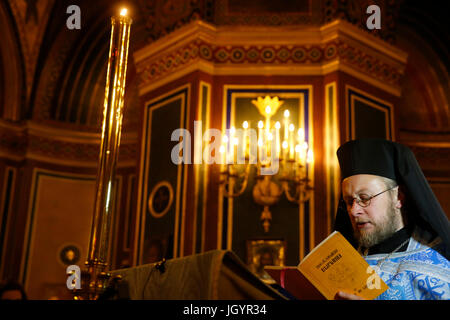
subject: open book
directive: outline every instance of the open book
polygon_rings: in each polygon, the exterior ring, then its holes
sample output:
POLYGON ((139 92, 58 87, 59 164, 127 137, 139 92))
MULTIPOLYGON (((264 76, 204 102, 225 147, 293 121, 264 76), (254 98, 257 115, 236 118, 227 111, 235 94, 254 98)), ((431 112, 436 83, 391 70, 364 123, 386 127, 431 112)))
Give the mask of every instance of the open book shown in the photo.
POLYGON ((368 264, 362 257, 338 231, 335 231, 311 251, 300 263, 297 267, 265 266, 265 271, 279 284, 298 299, 326 299, 330 300, 334 299, 338 291, 343 291, 360 296, 365 299, 372 300, 389 288, 378 275, 368 264))

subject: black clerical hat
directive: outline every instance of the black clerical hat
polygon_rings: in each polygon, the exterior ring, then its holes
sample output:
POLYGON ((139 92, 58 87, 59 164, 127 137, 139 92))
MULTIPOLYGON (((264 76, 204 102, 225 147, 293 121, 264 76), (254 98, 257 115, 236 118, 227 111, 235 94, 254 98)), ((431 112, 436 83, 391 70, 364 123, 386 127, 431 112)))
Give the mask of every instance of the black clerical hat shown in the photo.
POLYGON ((395 167, 395 152, 396 144, 390 141, 384 140, 355 140, 347 142, 338 149, 337 153, 341 171, 341 178, 344 179, 350 176, 358 174, 370 174, 385 177, 397 181, 398 178, 395 167))
MULTIPOLYGON (((450 257, 450 223, 427 181, 412 151, 406 146, 392 141, 377 139, 362 139, 347 142, 338 149, 337 154, 341 170, 341 179, 358 174, 371 174, 392 179, 402 186, 405 194, 405 199, 404 203, 409 221, 422 229, 439 236, 445 244, 447 249, 446 256, 450 257)), ((335 229, 343 233, 349 241, 355 244, 351 223, 345 205, 340 205, 336 216, 335 229)))

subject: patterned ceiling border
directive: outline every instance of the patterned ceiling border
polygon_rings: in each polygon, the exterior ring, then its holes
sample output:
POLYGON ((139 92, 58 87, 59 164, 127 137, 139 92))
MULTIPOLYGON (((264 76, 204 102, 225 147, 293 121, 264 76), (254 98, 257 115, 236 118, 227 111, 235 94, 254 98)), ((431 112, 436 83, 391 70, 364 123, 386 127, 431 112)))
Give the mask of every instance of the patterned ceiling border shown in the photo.
MULTIPOLYGON (((0 158, 4 158, 16 161, 31 160, 35 160, 48 163, 77 167, 97 167, 100 147, 100 133, 89 133, 77 132, 69 130, 51 128, 29 121, 19 125, 0 120, 0 158)), ((127 167, 136 165, 137 153, 137 133, 131 133, 129 134, 125 133, 122 137, 119 156, 118 167, 127 167)))
POLYGON ((302 74, 319 75, 338 70, 348 71, 350 69, 376 82, 383 88, 399 95, 400 91, 400 81, 406 64, 407 54, 377 38, 366 39, 371 36, 344 21, 338 21, 322 27, 305 29, 261 28, 254 27, 249 29, 237 28, 214 27, 203 22, 196 22, 138 51, 134 56, 138 72, 140 92, 143 93, 149 85, 154 87, 159 81, 181 70, 192 69, 193 66, 206 69, 214 74, 242 74, 243 69, 251 69, 252 74, 302 74))

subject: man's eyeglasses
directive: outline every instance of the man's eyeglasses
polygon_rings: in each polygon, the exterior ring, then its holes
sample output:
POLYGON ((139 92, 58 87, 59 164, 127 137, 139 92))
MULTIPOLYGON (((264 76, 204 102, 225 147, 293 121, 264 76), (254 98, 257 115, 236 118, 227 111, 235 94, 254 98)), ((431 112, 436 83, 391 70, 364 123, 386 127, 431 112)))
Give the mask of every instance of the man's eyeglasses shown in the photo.
POLYGON ((348 207, 352 207, 355 200, 358 205, 362 207, 368 207, 370 204, 372 199, 380 195, 397 187, 398 186, 393 186, 395 187, 390 188, 372 196, 367 195, 365 194, 361 194, 357 195, 357 198, 344 198, 344 201, 345 203, 348 207))

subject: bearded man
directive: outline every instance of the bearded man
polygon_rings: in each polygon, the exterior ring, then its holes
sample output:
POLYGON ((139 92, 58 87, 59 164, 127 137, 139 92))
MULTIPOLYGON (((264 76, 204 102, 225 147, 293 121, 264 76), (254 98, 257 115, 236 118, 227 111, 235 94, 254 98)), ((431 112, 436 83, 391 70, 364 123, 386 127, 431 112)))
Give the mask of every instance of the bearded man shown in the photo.
MULTIPOLYGON (((450 226, 449 221, 423 174, 412 152, 408 147, 391 141, 374 139, 353 140, 343 144, 337 151, 341 171, 342 185, 342 194, 335 222, 335 230, 340 231, 358 250, 390 288, 376 299, 391 300, 419 300, 450 299, 450 226)), ((360 297, 340 291, 336 299, 358 299, 360 297)))

